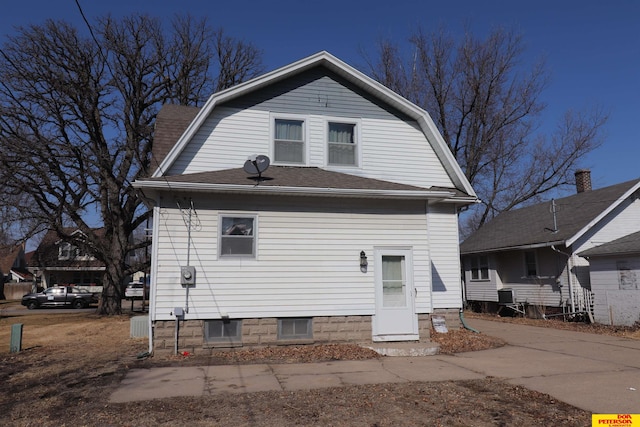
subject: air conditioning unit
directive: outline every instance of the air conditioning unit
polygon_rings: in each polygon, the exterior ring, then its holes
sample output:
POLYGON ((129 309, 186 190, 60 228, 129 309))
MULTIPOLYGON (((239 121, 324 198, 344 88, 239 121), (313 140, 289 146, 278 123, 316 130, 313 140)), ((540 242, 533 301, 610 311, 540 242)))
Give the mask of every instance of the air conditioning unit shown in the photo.
POLYGON ((499 304, 504 305, 508 305, 515 304, 516 302, 516 297, 515 290, 511 288, 504 288, 498 290, 498 300, 499 304))

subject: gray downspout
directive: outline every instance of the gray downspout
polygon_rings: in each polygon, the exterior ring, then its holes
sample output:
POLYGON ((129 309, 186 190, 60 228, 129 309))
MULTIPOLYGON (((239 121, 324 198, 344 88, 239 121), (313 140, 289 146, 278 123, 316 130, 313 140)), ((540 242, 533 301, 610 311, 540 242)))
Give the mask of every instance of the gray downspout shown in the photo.
POLYGON ((567 257, 567 265, 566 263, 567 271, 567 275, 570 301, 571 305, 571 312, 575 314, 575 307, 573 294, 573 290, 571 272, 571 256, 568 254, 556 248, 555 245, 551 245, 551 249, 558 253, 563 255, 567 257))

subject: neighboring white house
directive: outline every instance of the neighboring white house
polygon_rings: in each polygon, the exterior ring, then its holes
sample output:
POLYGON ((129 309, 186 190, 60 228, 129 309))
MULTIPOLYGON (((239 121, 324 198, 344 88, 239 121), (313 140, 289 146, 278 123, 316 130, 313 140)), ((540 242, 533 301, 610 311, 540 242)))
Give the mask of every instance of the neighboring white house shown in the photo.
POLYGON ((588 259, 590 264, 591 288, 594 294, 594 317, 596 322, 605 324, 630 326, 640 321, 640 231, 579 253, 579 255, 588 259))
POLYGON ((154 351, 183 350, 198 352, 208 347, 297 343, 429 340, 430 315, 440 313, 457 323, 462 301, 458 240, 458 210, 477 198, 428 113, 324 51, 212 96, 201 109, 166 105, 158 114, 153 154, 160 168, 151 177, 134 182, 153 203, 153 234, 150 307, 151 345, 154 351))
POLYGON ((559 307, 566 313, 593 314, 593 307, 603 295, 592 289, 589 274, 589 261, 581 256, 582 252, 640 230, 640 180, 634 180, 598 189, 591 189, 590 171, 585 170, 576 171, 577 194, 502 213, 467 238, 461 245, 462 262, 465 273, 465 297, 468 302, 496 306, 499 302, 499 295, 505 298, 501 303, 507 305, 511 296, 519 306, 527 306, 534 311, 557 312, 559 307))

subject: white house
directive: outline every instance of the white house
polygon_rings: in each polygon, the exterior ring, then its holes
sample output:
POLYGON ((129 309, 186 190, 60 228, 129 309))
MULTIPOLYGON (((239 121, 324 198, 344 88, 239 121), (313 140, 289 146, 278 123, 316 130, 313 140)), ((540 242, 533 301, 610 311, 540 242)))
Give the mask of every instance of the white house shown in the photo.
POLYGON ((590 270, 591 288, 595 295, 594 318, 596 322, 606 324, 631 326, 640 321, 640 231, 578 253, 590 261, 590 270))
POLYGON ((428 114, 413 104, 328 53, 321 52, 212 96, 201 109, 166 105, 157 116, 154 156, 159 166, 153 176, 133 183, 154 203, 150 309, 151 345, 154 351, 183 350, 198 352, 210 347, 332 342, 410 341, 429 340, 430 316, 438 312, 457 322, 462 301, 457 224, 459 207, 476 201, 475 194, 428 114))
POLYGON ((502 213, 467 238, 461 245, 463 268, 465 272, 466 298, 469 302, 490 307, 500 303, 504 306, 510 305, 515 308, 529 306, 529 311, 547 315, 562 312, 574 315, 593 315, 593 307, 603 303, 604 293, 593 290, 590 280, 590 265, 588 260, 581 256, 584 251, 633 233, 640 231, 640 179, 633 180, 598 189, 591 189, 590 171, 581 169, 575 173, 577 194, 502 213))

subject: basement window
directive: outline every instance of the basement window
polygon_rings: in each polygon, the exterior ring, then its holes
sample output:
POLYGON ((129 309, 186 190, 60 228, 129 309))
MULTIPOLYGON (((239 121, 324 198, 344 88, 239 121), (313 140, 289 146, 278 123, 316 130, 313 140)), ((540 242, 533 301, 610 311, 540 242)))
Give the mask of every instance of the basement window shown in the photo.
POLYGON ((204 325, 204 338, 206 343, 213 344, 227 344, 234 345, 241 344, 242 340, 242 321, 239 319, 233 319, 229 320, 205 320, 204 325))
POLYGON ((278 340, 290 340, 311 339, 313 338, 312 327, 312 318, 288 318, 284 319, 278 319, 278 340))

